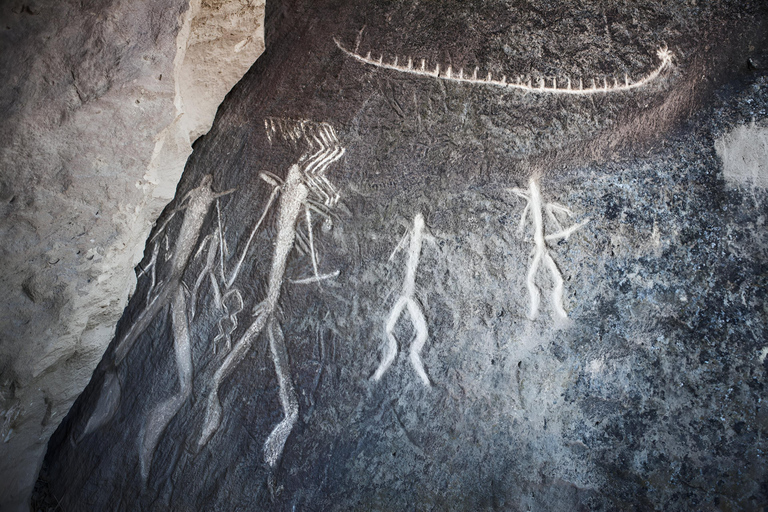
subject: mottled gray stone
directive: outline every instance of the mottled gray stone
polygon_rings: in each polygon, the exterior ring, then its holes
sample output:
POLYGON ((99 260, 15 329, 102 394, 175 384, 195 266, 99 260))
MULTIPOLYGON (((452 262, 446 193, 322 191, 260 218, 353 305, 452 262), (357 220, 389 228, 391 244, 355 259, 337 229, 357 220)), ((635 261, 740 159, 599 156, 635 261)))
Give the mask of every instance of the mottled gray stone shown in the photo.
POLYGON ((44 477, 51 494, 70 510, 758 510, 768 502, 763 435, 768 427, 762 400, 766 375, 766 190, 727 179, 719 153, 744 126, 768 127, 768 74, 753 63, 766 61, 766 7, 758 3, 490 2, 433 3, 275 2, 268 6, 267 51, 226 99, 213 129, 197 144, 173 201, 147 246, 137 290, 94 378, 50 443, 44 477), (624 92, 569 96, 510 90, 420 76, 366 64, 344 53, 333 40, 360 55, 452 66, 452 72, 553 77, 646 76, 659 65, 657 49, 667 46, 674 63, 642 88, 624 92), (212 205, 199 232, 179 237, 188 221, 183 198, 211 174, 214 192, 234 191, 212 205), (121 403, 102 426, 85 433, 112 373, 120 382, 121 403), (118 350, 156 298, 165 304, 123 359, 118 350), (167 255, 191 242, 196 248, 179 283, 167 255), (184 398, 158 436, 158 405, 184 398), (192 362, 192 388, 187 399, 185 383, 186 318, 192 362), (332 127, 345 153, 337 161, 321 150, 338 144, 320 122, 332 127), (288 439, 275 460, 275 431, 288 424, 288 439), (410 355, 412 344, 427 327, 420 359, 410 355), (390 367, 379 367, 393 339, 398 349, 390 367), (307 155, 317 150, 328 159, 313 170, 307 155), (155 452, 142 459, 148 423, 155 452), (540 292, 541 304, 533 309, 529 275, 540 292), (246 255, 237 279, 226 285, 240 255, 246 255), (300 204, 313 199, 310 224, 300 204), (563 319, 555 291, 561 278, 563 319), (547 238, 575 226, 569 237, 547 238), (159 284, 151 287, 151 261, 159 284))

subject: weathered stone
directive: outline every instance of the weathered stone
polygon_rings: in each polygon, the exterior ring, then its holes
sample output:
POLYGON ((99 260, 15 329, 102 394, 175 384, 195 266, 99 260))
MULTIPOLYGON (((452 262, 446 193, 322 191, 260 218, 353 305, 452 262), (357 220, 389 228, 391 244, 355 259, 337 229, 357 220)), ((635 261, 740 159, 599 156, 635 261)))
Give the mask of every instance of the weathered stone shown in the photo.
POLYGON ((768 128, 763 128, 752 125, 740 125, 716 141, 715 145, 718 155, 723 162, 724 178, 733 185, 751 189, 757 187, 764 189, 768 188, 768 128))
POLYGON ((93 379, 51 441, 44 479, 64 510, 756 510, 768 502, 764 394, 766 374, 766 190, 732 186, 716 147, 733 148, 741 126, 768 126, 768 75, 750 62, 765 62, 768 13, 763 2, 538 2, 450 1, 423 3, 295 0, 268 4, 267 51, 224 101, 214 127, 197 143, 176 195, 147 243, 136 292, 93 379))
POLYGON ((0 381, 3 442, 0 447, 0 510, 25 509, 49 437, 89 378, 114 332, 114 327, 135 284, 134 269, 154 220, 173 194, 194 140, 209 128, 219 102, 263 50, 263 3, 257 0, 136 2, 124 0, 102 2, 14 0, 0 5, 0 111, 4 119, 0 126, 0 215, 2 311, 0 318, 0 381))

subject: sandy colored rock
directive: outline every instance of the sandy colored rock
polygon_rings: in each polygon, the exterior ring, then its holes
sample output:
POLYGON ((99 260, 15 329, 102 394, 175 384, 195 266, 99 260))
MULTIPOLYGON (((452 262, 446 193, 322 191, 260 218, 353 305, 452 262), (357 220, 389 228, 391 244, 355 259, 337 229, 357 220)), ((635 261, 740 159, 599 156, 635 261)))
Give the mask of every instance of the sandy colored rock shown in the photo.
POLYGON ((134 267, 141 258, 147 233, 174 191, 193 141, 209 128, 220 101, 263 50, 263 2, 243 0, 216 2, 169 0, 147 4, 118 0, 107 2, 6 1, 0 9, 0 76, 0 110, 4 118, 0 130, 0 243, 2 302, 0 320, 0 416, 3 442, 0 446, 0 510, 24 509, 50 435, 90 377, 114 331, 114 327, 135 285, 134 267))

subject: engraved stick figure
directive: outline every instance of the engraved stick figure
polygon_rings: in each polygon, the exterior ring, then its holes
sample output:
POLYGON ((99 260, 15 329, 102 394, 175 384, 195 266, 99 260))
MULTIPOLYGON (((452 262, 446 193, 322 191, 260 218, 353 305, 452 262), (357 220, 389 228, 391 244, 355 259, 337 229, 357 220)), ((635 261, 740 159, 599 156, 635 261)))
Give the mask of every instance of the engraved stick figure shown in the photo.
MULTIPOLYGON (((420 213, 415 216, 413 229, 410 235, 410 241, 403 290, 391 310, 384 327, 388 342, 385 348, 385 354, 380 364, 372 378, 376 381, 380 380, 395 359, 398 349, 398 345, 393 333, 395 326, 406 307, 416 334, 409 352, 410 362, 426 387, 430 387, 431 383, 425 371, 420 357, 420 353, 428 337, 428 330, 425 318, 418 303, 413 297, 415 289, 415 275, 419 262, 423 239, 433 241, 432 236, 424 234, 424 216, 420 213)), ((390 257, 390 262, 403 245, 409 234, 407 232, 390 257)))
POLYGON ((519 230, 522 235, 529 211, 532 217, 535 247, 533 257, 526 279, 531 303, 528 317, 532 320, 537 317, 540 303, 540 292, 534 280, 542 259, 549 269, 554 283, 552 294, 553 306, 557 315, 562 318, 566 318, 567 314, 563 307, 563 278, 555 262, 549 252, 547 241, 554 241, 560 239, 566 239, 573 233, 587 223, 589 218, 564 230, 554 213, 557 212, 564 213, 571 218, 572 214, 567 208, 556 203, 547 203, 542 205, 540 189, 534 178, 530 178, 528 191, 517 188, 511 189, 515 194, 525 199, 527 203, 520 220, 519 230), (550 235, 545 235, 543 216, 542 210, 546 211, 548 217, 560 231, 550 235))
MULTIPOLYGON (((194 319, 196 311, 196 302, 200 288, 205 278, 209 277, 214 296, 214 305, 223 312, 218 324, 219 333, 214 339, 213 348, 215 354, 218 340, 225 339, 227 351, 231 348, 230 334, 238 327, 237 316, 243 308, 243 301, 239 290, 232 287, 236 279, 254 236, 264 219, 277 193, 274 187, 263 213, 254 226, 248 239, 233 270, 227 278, 225 270, 224 255, 228 251, 223 237, 224 229, 221 222, 221 214, 218 199, 216 205, 218 225, 214 232, 203 239, 195 256, 196 257, 208 246, 205 264, 192 289, 189 311, 189 318, 194 319), (217 253, 219 257, 218 273, 214 270, 217 253), (231 323, 229 328, 223 328, 224 319, 231 323), (234 299, 231 310, 227 304, 230 297, 234 299)), ((155 449, 164 430, 183 404, 191 394, 192 364, 186 300, 185 294, 180 286, 173 300, 171 309, 175 351, 180 385, 179 393, 157 405, 148 415, 140 450, 140 467, 143 480, 147 479, 155 449)), ((261 174, 262 179, 275 186, 274 181, 261 174)), ((152 253, 155 260, 156 251, 152 253)))
MULTIPOLYGON (((211 187, 213 178, 210 174, 202 178, 200 185, 187 193, 180 202, 180 206, 173 210, 170 215, 160 227, 151 242, 156 241, 176 213, 186 209, 185 215, 177 236, 173 254, 166 260, 170 262, 169 275, 165 283, 161 284, 161 290, 152 298, 148 298, 148 304, 126 333, 117 343, 110 366, 106 373, 100 395, 94 410, 78 440, 82 440, 85 436, 99 428, 112 418, 120 402, 120 384, 116 374, 116 368, 130 351, 139 335, 150 325, 156 316, 170 301, 172 311, 180 290, 182 276, 198 239, 200 230, 211 204, 219 197, 232 193, 234 189, 219 193, 214 192, 211 187)), ((155 245, 151 261, 148 267, 152 267, 151 284, 154 288, 157 244, 155 245)), ((185 359, 185 355, 177 353, 177 360, 185 359)), ((139 275, 147 273, 143 270, 139 275)), ((182 348, 175 343, 177 349, 182 348)))
POLYGON ((339 198, 338 192, 324 175, 329 165, 342 157, 345 150, 339 144, 334 130, 329 124, 275 119, 267 119, 265 123, 270 141, 276 135, 296 145, 309 146, 297 164, 291 166, 284 182, 279 186, 281 195, 278 207, 277 235, 268 282, 267 295, 253 310, 254 320, 229 353, 213 376, 202 433, 197 445, 205 445, 220 425, 222 411, 218 396, 218 390, 222 382, 243 359, 257 337, 266 327, 272 357, 279 383, 279 398, 285 417, 271 432, 264 445, 265 459, 271 466, 275 466, 281 454, 285 443, 298 417, 298 402, 291 377, 283 332, 275 316, 289 253, 301 238, 295 227, 304 207, 309 239, 304 241, 308 246, 312 259, 314 278, 303 282, 313 282, 337 275, 337 272, 323 276, 318 273, 318 260, 314 250, 310 209, 327 216, 329 208, 336 204, 339 198))

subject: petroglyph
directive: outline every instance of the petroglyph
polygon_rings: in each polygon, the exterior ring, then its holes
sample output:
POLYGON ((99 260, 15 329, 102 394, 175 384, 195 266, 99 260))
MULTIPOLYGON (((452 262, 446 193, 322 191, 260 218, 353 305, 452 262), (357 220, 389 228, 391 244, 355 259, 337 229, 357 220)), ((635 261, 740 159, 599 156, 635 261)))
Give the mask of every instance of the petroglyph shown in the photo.
POLYGON ((279 190, 274 181, 263 173, 259 176, 272 186, 272 191, 262 214, 253 227, 236 263, 231 272, 227 273, 224 258, 229 255, 229 251, 223 236, 225 229, 222 223, 220 206, 217 200, 216 206, 218 226, 214 233, 208 236, 201 245, 197 255, 208 245, 208 251, 205 264, 197 278, 192 292, 191 317, 194 318, 196 310, 196 300, 200 286, 208 276, 214 297, 214 307, 220 311, 220 316, 217 322, 218 334, 213 338, 212 351, 216 354, 223 339, 225 346, 225 352, 231 351, 231 335, 238 326, 238 315, 244 308, 244 301, 240 290, 233 286, 238 276, 255 235, 261 226, 279 190), (218 267, 214 268, 218 256, 218 267))
POLYGON ((132 347, 136 339, 151 323, 159 311, 164 308, 176 291, 181 282, 182 275, 197 244, 200 230, 208 211, 216 198, 235 192, 231 190, 220 193, 216 193, 211 189, 212 175, 205 175, 202 180, 200 186, 190 191, 185 195, 176 211, 186 210, 183 221, 175 240, 174 253, 170 261, 169 275, 162 289, 131 326, 128 332, 118 343, 114 353, 114 365, 120 364, 132 347))
POLYGON ((418 76, 429 77, 459 83, 496 87, 529 93, 571 95, 585 95, 624 92, 640 88, 655 80, 664 70, 672 66, 672 53, 666 48, 659 48, 656 53, 660 61, 658 66, 640 79, 633 81, 626 75, 620 80, 614 77, 593 78, 586 82, 580 78, 576 81, 569 78, 559 80, 555 77, 540 77, 536 78, 520 75, 510 79, 506 76, 494 78, 490 72, 484 75, 479 74, 480 68, 476 67, 467 75, 462 67, 457 72, 449 65, 443 69, 438 62, 434 67, 423 59, 417 60, 411 57, 406 57, 400 60, 398 56, 386 58, 382 55, 375 59, 369 52, 364 56, 346 48, 334 37, 334 41, 340 50, 357 61, 380 68, 418 76))
POLYGON ((426 387, 430 387, 431 383, 423 366, 420 355, 422 349, 428 338, 428 330, 425 317, 418 302, 413 298, 415 289, 415 277, 421 253, 423 240, 432 238, 424 233, 424 216, 420 213, 415 216, 413 229, 403 237, 390 257, 391 261, 410 235, 410 241, 406 271, 402 292, 391 309, 384 327, 387 343, 382 361, 371 379, 378 381, 390 367, 398 352, 398 344, 393 332, 398 321, 406 307, 415 333, 415 337, 411 344, 409 356, 412 365, 426 387))
POLYGON ((272 317, 268 326, 268 335, 270 343, 270 348, 278 378, 279 388, 279 397, 285 417, 272 431, 265 442, 264 449, 265 459, 271 466, 275 465, 281 454, 285 443, 298 418, 298 401, 291 378, 289 362, 282 329, 276 319, 272 317))
MULTIPOLYGON (((185 211, 184 218, 178 232, 172 256, 168 259, 169 263, 168 276, 154 297, 147 297, 148 304, 124 336, 118 340, 94 411, 79 439, 101 427, 112 418, 120 400, 120 385, 115 374, 117 368, 129 352, 138 338, 152 322, 159 313, 177 293, 180 287, 183 273, 198 242, 200 230, 211 205, 219 197, 232 193, 234 189, 219 193, 214 192, 212 188, 213 176, 207 175, 202 178, 200 185, 187 193, 154 235, 150 242, 155 244, 150 264, 152 273, 150 292, 154 285, 154 277, 157 264, 156 250, 158 237, 162 234, 167 237, 166 229, 171 218, 181 211, 185 211)), ((171 253, 167 246, 166 252, 171 253)))
POLYGON ((207 403, 206 415, 198 446, 204 446, 220 426, 222 412, 218 391, 222 382, 242 360, 262 331, 266 328, 272 357, 279 383, 279 397, 285 418, 271 431, 264 445, 265 461, 274 468, 281 456, 284 445, 298 418, 298 402, 290 374, 288 355, 282 330, 275 316, 282 288, 287 261, 291 250, 302 246, 311 257, 313 277, 296 281, 306 283, 315 282, 335 276, 338 272, 323 275, 319 274, 319 259, 314 248, 311 210, 330 220, 330 210, 340 199, 339 193, 325 175, 329 166, 343 156, 345 150, 340 145, 334 130, 329 124, 269 118, 264 121, 270 143, 277 138, 304 152, 297 163, 291 166, 284 181, 272 174, 263 173, 262 178, 273 186, 273 192, 262 219, 279 191, 277 232, 266 297, 253 308, 254 319, 246 331, 235 344, 213 376, 207 403), (303 208, 307 229, 307 237, 302 237, 296 226, 303 208))
POLYGON ((530 214, 533 226, 533 235, 535 247, 533 254, 533 258, 526 277, 526 282, 530 297, 530 308, 528 316, 532 320, 538 317, 541 293, 534 281, 542 259, 550 271, 553 283, 552 296, 552 302, 556 315, 562 318, 566 318, 567 314, 563 306, 564 281, 561 273, 549 252, 547 242, 566 239, 577 230, 590 221, 588 219, 564 229, 557 218, 556 213, 572 217, 572 212, 563 206, 556 203, 550 203, 542 204, 540 189, 535 179, 531 177, 528 189, 512 188, 513 192, 520 197, 526 199, 527 203, 520 220, 519 231, 523 233, 528 215, 530 214), (548 218, 558 230, 555 234, 545 235, 543 212, 546 212, 548 218))
POLYGON ((296 280, 292 279, 289 281, 295 284, 307 284, 337 277, 341 273, 337 269, 336 271, 326 274, 317 275, 313 276, 307 278, 297 279, 296 280))
POLYGON ((179 389, 178 393, 160 404, 152 410, 148 417, 141 446, 140 457, 141 474, 144 481, 147 479, 153 455, 160 437, 171 420, 191 394, 192 388, 192 376, 193 370, 190 338, 184 287, 178 287, 171 306, 172 325, 174 340, 174 347, 179 384, 179 389))

